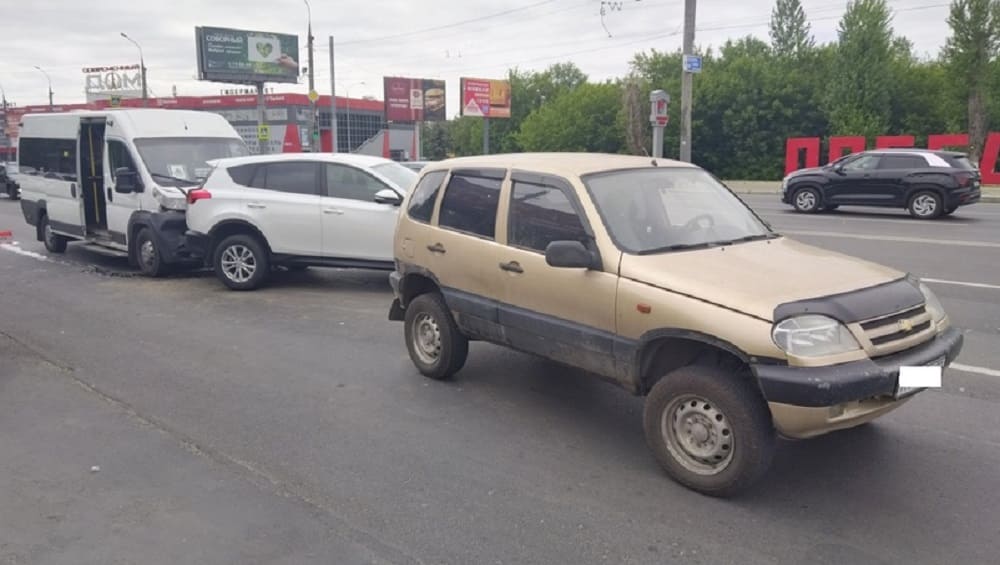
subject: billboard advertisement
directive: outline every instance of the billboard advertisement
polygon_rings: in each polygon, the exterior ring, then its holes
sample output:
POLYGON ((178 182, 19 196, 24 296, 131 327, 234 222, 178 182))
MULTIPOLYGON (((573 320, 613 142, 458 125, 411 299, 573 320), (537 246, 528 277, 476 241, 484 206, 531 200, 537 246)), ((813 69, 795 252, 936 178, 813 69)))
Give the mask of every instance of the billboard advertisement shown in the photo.
POLYGON ((445 80, 417 79, 394 77, 384 77, 384 93, 386 120, 390 122, 407 122, 440 121, 446 120, 446 101, 445 80))
POLYGON ((87 102, 94 102, 100 100, 108 100, 113 97, 124 98, 140 98, 142 94, 142 79, 141 68, 139 64, 127 65, 89 67, 82 69, 85 76, 85 91, 87 102))
POLYGON ((501 80, 466 78, 461 78, 461 101, 462 105, 461 112, 463 116, 475 116, 489 118, 511 118, 511 88, 509 80, 501 80))
POLYGON ((268 82, 297 83, 299 74, 299 52, 298 37, 294 35, 211 27, 196 27, 196 33, 199 79, 203 80, 236 83, 257 83, 268 82))

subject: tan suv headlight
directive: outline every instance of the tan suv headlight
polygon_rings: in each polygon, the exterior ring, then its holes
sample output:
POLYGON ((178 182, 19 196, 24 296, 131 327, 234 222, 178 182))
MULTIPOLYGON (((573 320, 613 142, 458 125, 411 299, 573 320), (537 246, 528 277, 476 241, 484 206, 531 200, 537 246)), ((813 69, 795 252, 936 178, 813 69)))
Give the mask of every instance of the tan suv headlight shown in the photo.
POLYGON ((803 315, 787 319, 775 325, 772 334, 775 344, 788 354, 798 357, 819 357, 835 355, 859 350, 860 346, 847 327, 838 321, 829 317, 820 315, 803 315))
POLYGON ((943 307, 939 300, 930 288, 923 283, 920 283, 919 287, 925 299, 925 307, 927 311, 931 316, 933 321, 935 324, 941 321, 945 316, 945 312, 943 307))

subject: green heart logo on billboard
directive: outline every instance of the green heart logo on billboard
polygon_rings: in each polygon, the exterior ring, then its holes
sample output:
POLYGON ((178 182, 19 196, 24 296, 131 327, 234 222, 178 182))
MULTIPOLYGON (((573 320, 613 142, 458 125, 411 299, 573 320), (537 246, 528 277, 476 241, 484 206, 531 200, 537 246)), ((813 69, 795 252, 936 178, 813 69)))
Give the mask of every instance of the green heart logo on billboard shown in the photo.
POLYGON ((259 42, 255 45, 257 50, 264 59, 267 59, 273 51, 274 46, 269 42, 259 42))

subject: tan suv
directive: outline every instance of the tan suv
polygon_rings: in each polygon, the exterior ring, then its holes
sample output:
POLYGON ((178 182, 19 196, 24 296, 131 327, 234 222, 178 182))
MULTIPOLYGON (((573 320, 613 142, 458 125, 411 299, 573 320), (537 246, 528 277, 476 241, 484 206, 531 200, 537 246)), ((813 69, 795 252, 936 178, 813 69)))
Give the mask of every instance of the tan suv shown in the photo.
POLYGON ((442 380, 462 369, 470 340, 482 340, 528 352, 596 373, 639 395, 645 395, 644 428, 649 447, 672 478, 695 490, 718 497, 734 494, 762 476, 771 462, 776 435, 803 439, 865 423, 896 408, 920 390, 898 387, 900 366, 948 365, 958 355, 963 342, 929 288, 905 273, 793 241, 774 232, 739 199, 705 170, 683 163, 638 157, 588 154, 520 154, 452 159, 429 165, 403 203, 394 243, 396 270, 390 277, 396 297, 389 318, 404 322, 406 346, 415 365, 426 376, 442 380))

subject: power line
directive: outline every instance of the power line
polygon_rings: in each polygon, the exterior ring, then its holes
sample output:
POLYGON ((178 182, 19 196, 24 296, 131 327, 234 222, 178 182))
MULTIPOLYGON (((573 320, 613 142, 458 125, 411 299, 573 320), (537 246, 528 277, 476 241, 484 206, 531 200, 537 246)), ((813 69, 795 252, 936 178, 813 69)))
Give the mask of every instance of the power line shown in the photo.
POLYGON ((407 37, 460 26, 476 22, 504 16, 555 2, 557 0, 543 0, 532 4, 466 20, 429 28, 374 38, 369 38, 340 42, 339 45, 343 46, 374 42, 407 37))

